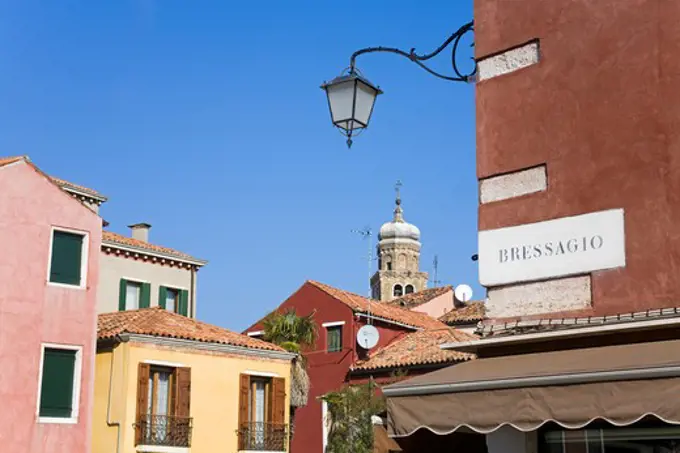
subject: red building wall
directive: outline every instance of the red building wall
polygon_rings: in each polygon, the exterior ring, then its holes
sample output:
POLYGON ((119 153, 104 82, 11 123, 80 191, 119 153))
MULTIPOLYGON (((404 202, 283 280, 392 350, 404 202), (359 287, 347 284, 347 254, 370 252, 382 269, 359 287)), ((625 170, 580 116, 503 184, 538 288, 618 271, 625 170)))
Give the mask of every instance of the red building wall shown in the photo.
MULTIPOLYGON (((365 354, 363 348, 357 347, 356 336, 359 328, 366 323, 365 317, 357 317, 349 307, 312 284, 306 283, 279 306, 278 311, 284 311, 293 307, 298 315, 303 316, 313 313, 318 328, 318 339, 315 346, 304 351, 307 360, 311 386, 308 405, 296 411, 295 433, 291 447, 295 453, 321 453, 323 448, 322 405, 319 397, 329 392, 339 389, 348 382, 349 369, 356 360, 365 354), (324 323, 343 322, 343 349, 339 352, 326 353, 327 345, 324 323)), ((405 333, 413 331, 393 324, 373 322, 380 333, 380 339, 376 349, 386 345, 405 333)), ((258 323, 245 330, 246 333, 261 330, 262 324, 258 323)))
POLYGON ((545 164, 548 178, 546 191, 479 206, 479 230, 484 230, 523 224, 615 208, 625 208, 626 267, 592 273, 592 307, 587 312, 602 315, 672 306, 680 299, 680 118, 680 2, 664 0, 525 0, 521 2, 502 0, 476 0, 474 9, 476 58, 483 58, 535 39, 540 40, 540 63, 476 84, 478 178, 485 178, 545 164))

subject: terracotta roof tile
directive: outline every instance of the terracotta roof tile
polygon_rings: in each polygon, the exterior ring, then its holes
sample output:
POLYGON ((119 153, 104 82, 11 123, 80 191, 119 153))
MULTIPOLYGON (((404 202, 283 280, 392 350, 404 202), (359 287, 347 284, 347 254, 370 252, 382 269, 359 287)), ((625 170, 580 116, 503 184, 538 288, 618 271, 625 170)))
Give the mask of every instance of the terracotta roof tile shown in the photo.
POLYGON ((162 246, 156 245, 108 231, 103 231, 102 241, 104 245, 119 245, 131 247, 158 253, 181 259, 194 261, 206 264, 207 262, 193 257, 185 253, 162 246))
MULTIPOLYGON (((371 315, 402 324, 420 329, 435 329, 444 327, 445 325, 436 319, 426 314, 407 310, 399 307, 385 304, 376 300, 371 300, 370 305, 371 315)), ((369 299, 359 295, 352 293, 321 283, 314 281, 307 282, 320 289, 351 308, 356 312, 365 313, 368 311, 369 299)))
POLYGON ((64 189, 72 189, 92 196, 104 200, 108 199, 104 195, 92 189, 79 185, 70 182, 62 179, 50 176, 53 182, 54 182, 58 185, 64 189))
POLYGON ((431 288, 423 290, 400 297, 384 303, 391 305, 400 306, 409 309, 415 308, 436 298, 450 291, 454 291, 452 285, 447 285, 447 286, 431 288))
POLYGON ((20 160, 27 160, 27 156, 14 156, 12 157, 0 157, 0 167, 16 162, 20 160))
POLYGON ((191 340, 202 342, 223 344, 248 348, 283 352, 284 350, 276 345, 193 319, 173 313, 159 307, 102 314, 98 316, 98 340, 111 339, 118 335, 125 333, 191 340))
POLYGON ((449 325, 453 325, 466 323, 477 322, 486 319, 485 304, 481 301, 471 301, 464 305, 456 307, 439 318, 439 320, 449 325))
POLYGON ((442 364, 469 360, 475 358, 473 354, 450 350, 444 350, 439 347, 445 343, 469 341, 477 339, 477 337, 453 328, 444 328, 442 329, 426 330, 410 333, 388 345, 378 350, 367 360, 357 362, 351 370, 373 370, 398 368, 421 365, 442 364))

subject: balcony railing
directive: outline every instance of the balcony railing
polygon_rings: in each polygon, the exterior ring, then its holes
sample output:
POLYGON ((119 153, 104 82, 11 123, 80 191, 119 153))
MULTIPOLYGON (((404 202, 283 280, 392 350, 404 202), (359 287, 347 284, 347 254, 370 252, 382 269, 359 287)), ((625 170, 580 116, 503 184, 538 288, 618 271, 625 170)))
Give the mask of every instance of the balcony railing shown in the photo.
POLYGON ((146 445, 166 446, 177 447, 190 447, 191 442, 192 424, 192 418, 162 415, 146 415, 137 421, 136 426, 138 439, 137 444, 146 445))
POLYGON ((286 450, 287 440, 288 440, 287 425, 261 422, 250 422, 242 425, 238 432, 239 450, 244 451, 272 451, 281 452, 286 450))

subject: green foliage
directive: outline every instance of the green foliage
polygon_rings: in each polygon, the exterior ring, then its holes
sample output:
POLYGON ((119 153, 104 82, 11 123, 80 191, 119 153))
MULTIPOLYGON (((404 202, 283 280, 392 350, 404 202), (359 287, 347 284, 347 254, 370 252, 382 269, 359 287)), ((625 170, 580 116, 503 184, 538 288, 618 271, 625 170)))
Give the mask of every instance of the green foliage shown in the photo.
POLYGON ((301 407, 307 404, 310 385, 304 358, 301 354, 303 347, 313 346, 316 342, 317 334, 316 325, 313 318, 314 313, 304 316, 298 316, 293 308, 283 312, 274 312, 267 316, 263 322, 265 340, 278 345, 290 352, 298 354, 298 357, 294 360, 291 372, 291 407, 301 407))
POLYGON ((302 347, 315 345, 317 336, 316 325, 313 319, 314 313, 304 316, 297 316, 295 309, 290 309, 282 313, 276 312, 270 314, 263 322, 265 340, 281 346, 291 352, 299 353, 302 347))
POLYGON ((376 396, 374 384, 370 383, 363 385, 347 386, 340 390, 325 395, 322 399, 327 402, 331 420, 331 424, 327 446, 327 453, 372 453, 374 440, 372 417, 385 411, 385 402, 383 397, 376 396))

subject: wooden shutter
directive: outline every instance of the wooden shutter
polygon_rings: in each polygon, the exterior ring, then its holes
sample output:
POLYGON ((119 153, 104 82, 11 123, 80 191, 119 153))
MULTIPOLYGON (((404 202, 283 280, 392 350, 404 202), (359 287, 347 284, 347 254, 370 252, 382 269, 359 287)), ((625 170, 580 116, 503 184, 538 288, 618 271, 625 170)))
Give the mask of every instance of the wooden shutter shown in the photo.
POLYGON ((245 450, 245 437, 247 432, 246 428, 249 421, 249 412, 248 414, 249 404, 250 376, 246 374, 240 374, 239 396, 238 405, 239 409, 238 420, 238 428, 239 432, 238 439, 238 450, 245 450))
POLYGON ((83 237, 82 235, 60 231, 54 231, 52 239, 52 254, 50 268, 50 281, 72 285, 79 285, 81 278, 82 253, 83 237))
POLYGON ((286 404, 286 382, 284 378, 272 378, 272 392, 271 399, 272 415, 271 422, 274 424, 285 424, 286 404))
POLYGON ((76 351, 72 350, 67 350, 46 348, 44 352, 42 375, 40 406, 40 416, 49 417, 70 418, 73 412, 73 403, 74 381, 76 351))
POLYGON ((141 286, 140 295, 139 308, 149 308, 150 306, 150 283, 142 283, 141 286))
POLYGON ((139 363, 138 372, 137 397, 137 414, 135 426, 135 445, 139 445, 143 440, 143 436, 146 424, 142 423, 146 418, 148 411, 148 396, 149 388, 150 366, 149 364, 139 363))
POLYGON ((159 298, 158 305, 165 310, 166 306, 167 292, 167 288, 163 286, 159 286, 159 298))
POLYGON ((179 311, 178 309, 179 314, 181 314, 185 316, 189 316, 188 313, 188 291, 186 290, 180 290, 179 293, 179 311))
POLYGON ((126 309, 126 296, 127 280, 123 279, 120 280, 119 289, 119 311, 125 311, 126 309))
POLYGON ((177 391, 175 415, 179 417, 190 417, 191 384, 191 368, 178 368, 175 370, 177 386, 177 391))

